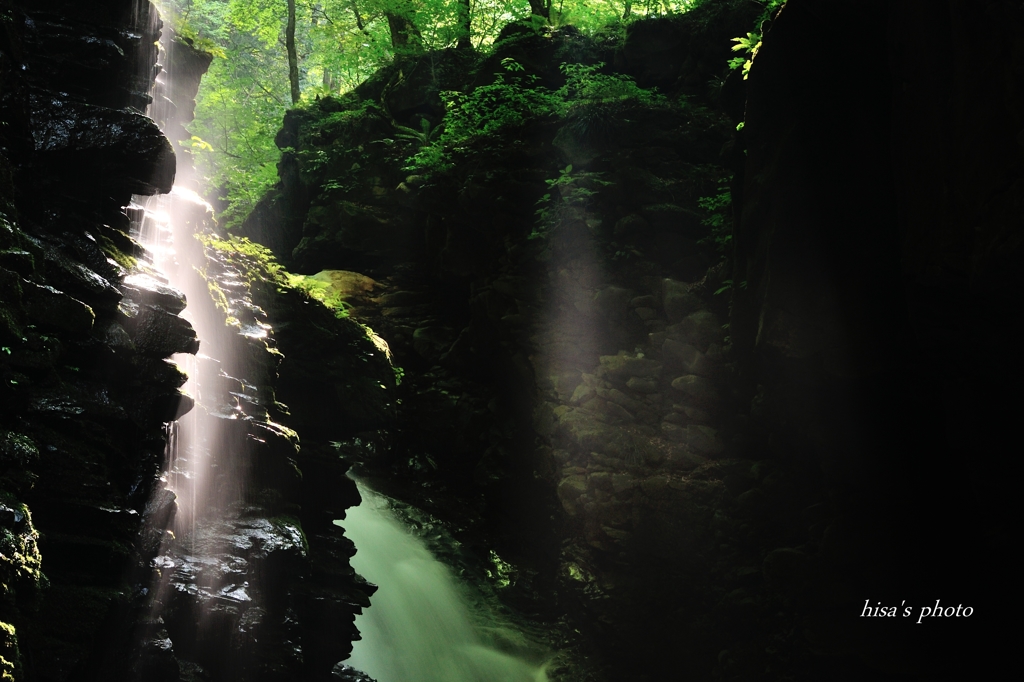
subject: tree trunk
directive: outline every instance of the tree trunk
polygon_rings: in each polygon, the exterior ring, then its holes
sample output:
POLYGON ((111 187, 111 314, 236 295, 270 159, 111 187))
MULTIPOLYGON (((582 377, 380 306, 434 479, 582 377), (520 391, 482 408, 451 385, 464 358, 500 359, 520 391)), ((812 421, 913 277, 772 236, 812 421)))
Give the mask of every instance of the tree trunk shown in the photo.
POLYGON ((459 0, 458 9, 459 18, 458 22, 459 34, 457 48, 462 49, 468 49, 472 47, 471 38, 471 0, 459 0))
POLYGON ((286 46, 289 68, 289 77, 292 105, 298 104, 301 95, 300 90, 297 52, 295 36, 296 24, 296 5, 295 0, 288 0, 287 6, 288 12, 286 31, 286 46))
POLYGON ((550 4, 549 0, 529 0, 532 14, 541 16, 547 18, 550 16, 550 4))
POLYGON ((411 16, 411 12, 407 14, 386 13, 391 35, 393 49, 397 52, 408 51, 412 49, 418 50, 422 45, 421 35, 411 16))

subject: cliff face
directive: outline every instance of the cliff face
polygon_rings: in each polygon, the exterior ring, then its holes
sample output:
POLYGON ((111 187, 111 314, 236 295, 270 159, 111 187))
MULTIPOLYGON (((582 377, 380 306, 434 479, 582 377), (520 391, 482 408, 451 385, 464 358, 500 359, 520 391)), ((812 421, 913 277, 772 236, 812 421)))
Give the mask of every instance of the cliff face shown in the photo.
MULTIPOLYGON (((332 442, 385 424, 393 372, 363 330, 270 276, 267 262, 213 249, 215 224, 206 207, 176 192, 187 234, 175 248, 190 291, 189 315, 216 317, 222 328, 201 341, 182 313, 186 297, 148 264, 150 258, 129 233, 142 212, 131 196, 170 192, 176 174, 175 149, 167 138, 183 139, 201 77, 211 58, 173 40, 160 52, 161 21, 150 3, 125 0, 85 3, 52 1, 0 3, 0 402, 0 673, 14 680, 157 680, 364 679, 351 671, 331 671, 357 635, 352 621, 373 590, 347 564, 353 548, 332 521, 359 497, 332 442), (216 461, 217 504, 234 509, 232 516, 200 519, 198 539, 169 532, 184 511, 173 490, 187 476, 165 448, 179 434, 172 421, 194 408, 203 418, 226 423, 214 442, 203 442, 216 461), (168 358, 175 353, 196 353, 201 344, 231 349, 198 401, 180 391, 187 378, 168 358), (280 394, 274 394, 281 360, 264 308, 282 325, 282 346, 317 357, 340 356, 311 370, 298 359, 280 368, 285 377, 280 394), (301 451, 296 433, 270 419, 310 426, 301 451), (325 411, 359 415, 322 424, 309 416, 325 411), (154 98, 152 112, 167 134, 142 113, 154 98), (174 76, 161 73, 158 56, 174 76), (293 417, 277 395, 293 404, 293 417)), ((190 183, 191 167, 186 158, 177 167, 190 183)), ((197 454, 174 450, 184 460, 197 454)))
POLYGON ((0 41, 0 166, 0 274, 3 284, 0 366, 2 410, 0 484, 3 493, 2 600, 3 672, 17 679, 81 679, 106 635, 105 622, 130 600, 132 574, 142 560, 137 547, 144 510, 163 461, 164 424, 185 407, 177 390, 184 377, 162 359, 171 353, 195 351, 195 334, 176 314, 185 305, 182 296, 123 281, 141 253, 128 235, 129 221, 122 209, 135 193, 168 192, 175 174, 175 154, 155 124, 143 115, 155 66, 159 19, 149 4, 115 1, 91 3, 3 2, 0 41))
POLYGON ((748 81, 735 71, 709 93, 708 83, 729 56, 729 38, 746 33, 755 18, 732 3, 711 3, 683 19, 637 22, 619 46, 586 40, 567 28, 544 36, 512 25, 487 59, 436 53, 383 71, 348 98, 289 113, 280 136, 282 184, 242 227, 299 269, 354 269, 375 279, 325 272, 388 341, 404 371, 399 426, 369 464, 408 484, 405 494, 436 513, 485 531, 464 537, 484 557, 491 548, 519 568, 506 599, 540 620, 568 615, 611 674, 654 680, 692 674, 696 679, 899 679, 982 669, 970 656, 999 637, 976 616, 917 626, 919 611, 936 603, 992 612, 1009 496, 995 454, 1009 437, 1017 402, 1006 391, 1020 375, 1011 348, 1021 323, 1020 7, 1013 2, 924 4, 881 0, 847 10, 832 3, 793 0, 768 24, 748 81), (474 139, 456 151, 454 168, 426 177, 401 170, 416 147, 394 133, 444 115, 435 91, 491 84, 503 58, 514 58, 538 82, 557 89, 559 62, 600 62, 664 91, 672 101, 663 107, 586 107, 474 139), (860 618, 865 602, 901 609, 898 619, 860 618), (734 235, 728 241, 721 193, 731 186, 734 235))

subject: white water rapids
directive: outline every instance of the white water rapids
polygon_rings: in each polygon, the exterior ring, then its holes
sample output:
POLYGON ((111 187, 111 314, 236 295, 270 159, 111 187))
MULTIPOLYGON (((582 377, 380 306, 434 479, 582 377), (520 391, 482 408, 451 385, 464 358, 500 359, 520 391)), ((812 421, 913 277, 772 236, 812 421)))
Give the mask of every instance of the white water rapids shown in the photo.
POLYGON ((356 571, 380 588, 371 598, 371 607, 355 620, 363 639, 353 643, 353 653, 345 663, 368 674, 380 682, 548 682, 543 667, 532 665, 487 643, 466 605, 463 588, 457 584, 449 569, 434 558, 421 540, 410 533, 388 507, 386 499, 360 485, 361 505, 348 510, 345 521, 336 521, 355 544, 357 551, 351 562, 356 571))

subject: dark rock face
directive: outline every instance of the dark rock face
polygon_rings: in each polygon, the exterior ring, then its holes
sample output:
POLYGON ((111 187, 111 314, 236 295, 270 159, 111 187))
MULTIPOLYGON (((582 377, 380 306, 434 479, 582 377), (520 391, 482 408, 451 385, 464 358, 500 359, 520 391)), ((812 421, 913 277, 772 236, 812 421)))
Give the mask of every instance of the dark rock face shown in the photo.
POLYGON ((32 97, 31 102, 37 173, 63 185, 79 187, 83 193, 98 191, 112 187, 120 189, 127 188, 138 194, 152 194, 169 192, 173 184, 175 171, 175 157, 168 141, 153 121, 142 114, 93 106, 47 97, 32 97), (84 169, 90 169, 91 175, 82 174, 84 169))
POLYGON ((940 592, 956 591, 956 601, 996 609, 1002 598, 998 538, 1009 491, 992 473, 964 472, 964 463, 998 457, 1019 403, 1006 388, 1020 379, 1020 364, 999 351, 1022 331, 1021 215, 1024 169, 1015 137, 1024 126, 1019 35, 1024 19, 1019 6, 999 2, 965 3, 875 2, 854 17, 822 2, 793 1, 788 3, 767 34, 749 80, 743 143, 746 147, 734 279, 750 283, 733 297, 732 329, 744 370, 759 389, 751 413, 761 447, 782 461, 797 462, 817 476, 832 500, 818 509, 820 541, 765 558, 765 577, 781 595, 795 593, 784 581, 810 582, 818 588, 798 594, 797 617, 813 625, 799 644, 836 660, 855 651, 869 667, 893 676, 901 670, 940 676, 977 676, 988 662, 967 659, 1000 635, 977 623, 959 627, 957 649, 944 648, 945 640, 909 626, 858 632, 850 619, 829 634, 837 611, 853 612, 872 593, 871 604, 933 604, 940 592), (827 63, 815 57, 813 36, 827 27, 852 50, 827 63), (958 555, 936 560, 935 547, 962 547, 958 555), (934 37, 926 51, 920 40, 922 30, 934 37))
MULTIPOLYGON (((345 440, 360 429, 379 430, 389 417, 393 373, 386 358, 361 329, 293 290, 281 295, 274 284, 257 282, 226 256, 191 239, 178 247, 181 258, 205 265, 189 279, 190 315, 219 314, 223 329, 203 347, 229 346, 231 351, 215 368, 216 377, 195 399, 182 391, 187 377, 165 357, 199 351, 200 341, 182 314, 186 297, 140 260, 147 256, 127 232, 142 210, 128 205, 132 195, 169 191, 176 177, 175 152, 158 125, 141 113, 150 100, 161 23, 152 5, 137 2, 65 3, 1 3, 0 12, 0 162, 0 399, 4 408, 0 426, 0 666, 16 680, 366 680, 339 663, 358 635, 352 622, 375 588, 357 577, 347 562, 355 549, 334 523, 359 496, 332 441, 345 440), (220 423, 216 441, 201 444, 219 453, 208 494, 231 513, 197 519, 187 547, 168 532, 187 512, 170 487, 182 471, 165 463, 165 447, 181 435, 172 421, 194 409, 196 417, 220 423), (281 359, 261 304, 282 320, 284 345, 319 358, 342 354, 327 366, 298 359, 283 369, 282 394, 295 403, 296 421, 311 427, 301 449, 295 432, 277 422, 289 420, 288 407, 278 401, 275 384, 281 359)), ((209 57, 171 39, 162 60, 176 71, 173 82, 158 81, 153 114, 174 140, 181 140, 209 57)), ((190 230, 207 236, 215 226, 205 207, 174 194, 190 230)))
POLYGON ((145 510, 164 455, 164 422, 188 409, 189 401, 177 391, 183 377, 161 359, 169 353, 195 351, 194 333, 177 315, 185 303, 181 294, 154 282, 155 298, 137 286, 124 286, 124 277, 141 251, 127 234, 129 221, 122 210, 133 194, 169 190, 176 162, 167 141, 141 112, 154 68, 159 21, 150 4, 111 1, 94 3, 1 3, 0 53, 0 273, 3 290, 0 306, 0 398, 2 402, 0 482, 3 570, 0 604, 3 674, 19 680, 87 679, 95 670, 95 655, 119 636, 107 621, 130 604, 132 575, 149 559, 137 543, 145 510), (154 351, 150 328, 175 329, 154 351), (141 310, 148 325, 137 324, 141 310))

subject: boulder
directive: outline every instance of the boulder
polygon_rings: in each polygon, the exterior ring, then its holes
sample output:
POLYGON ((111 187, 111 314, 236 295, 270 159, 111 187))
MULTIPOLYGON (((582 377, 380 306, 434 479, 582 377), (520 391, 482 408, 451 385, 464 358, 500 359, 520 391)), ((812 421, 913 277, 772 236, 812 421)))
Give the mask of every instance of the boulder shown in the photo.
POLYGON ((679 323, 689 314, 698 310, 701 305, 701 299, 690 291, 690 284, 666 278, 662 282, 662 295, 663 307, 668 318, 671 323, 679 323))
POLYGON ((665 331, 668 338, 691 344, 696 347, 706 349, 713 342, 721 342, 724 334, 720 321, 717 316, 708 311, 698 311, 688 315, 678 323, 667 327, 665 331))
POLYGON ((717 403, 719 399, 719 393, 713 382, 703 377, 695 375, 684 375, 673 380, 671 387, 691 397, 700 405, 706 406, 717 403))
POLYGON ((624 354, 610 356, 601 356, 599 360, 601 370, 608 378, 625 381, 632 377, 657 378, 661 373, 662 365, 656 361, 646 358, 624 354))

